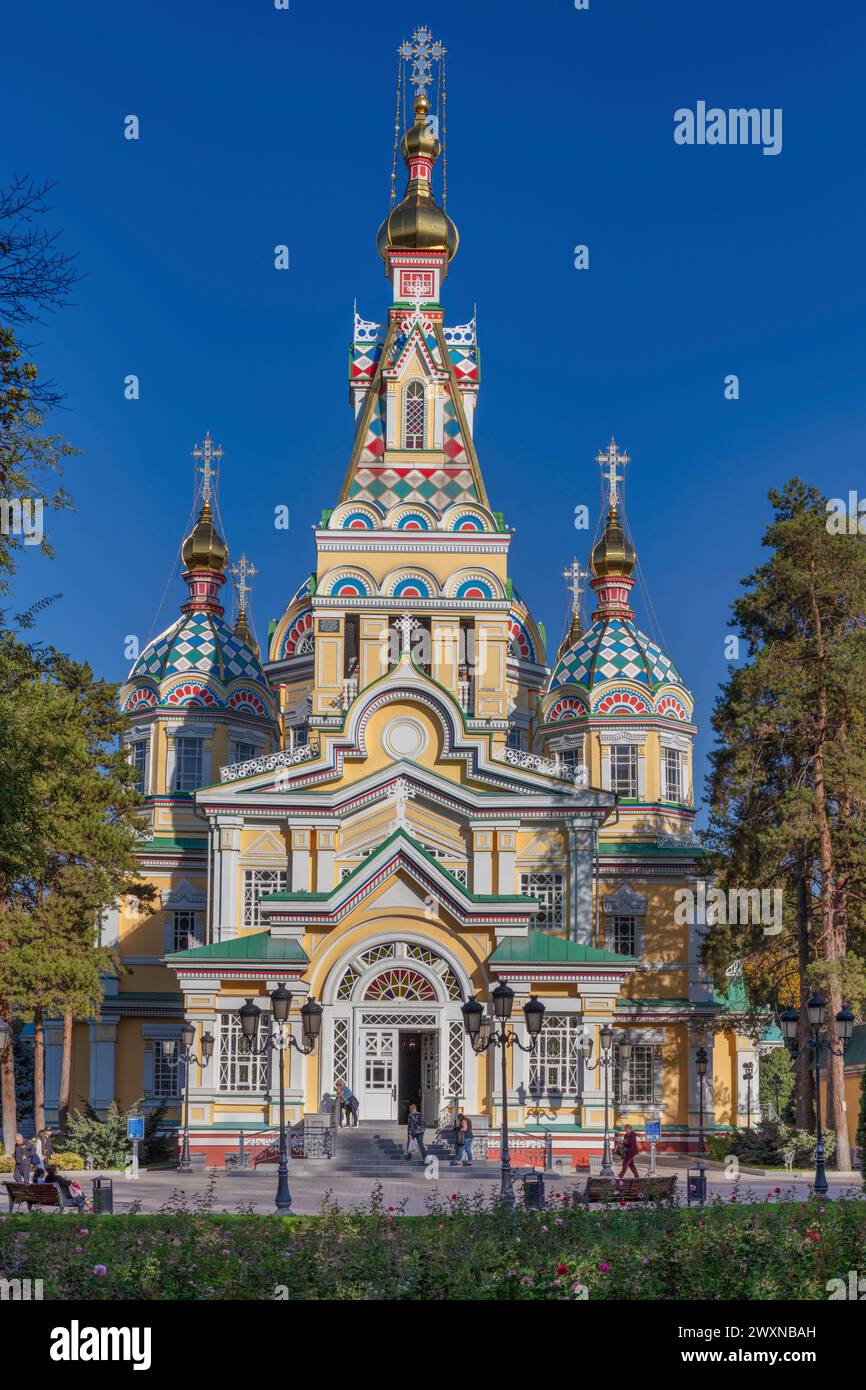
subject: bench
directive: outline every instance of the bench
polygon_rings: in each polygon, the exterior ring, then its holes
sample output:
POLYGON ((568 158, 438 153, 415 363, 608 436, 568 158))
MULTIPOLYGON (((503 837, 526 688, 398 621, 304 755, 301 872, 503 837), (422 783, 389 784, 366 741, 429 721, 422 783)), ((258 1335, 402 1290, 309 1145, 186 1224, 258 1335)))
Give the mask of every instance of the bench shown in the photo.
POLYGON ((26 1203, 29 1212, 34 1206, 43 1207, 53 1207, 62 1209, 64 1205, 59 1190, 53 1184, 35 1183, 26 1183, 4 1182, 8 1196, 10 1213, 17 1207, 26 1203))
POLYGON ((671 1176, 617 1179, 590 1177, 580 1200, 587 1206, 594 1203, 643 1202, 655 1202, 673 1199, 676 1193, 677 1179, 676 1174, 671 1176))

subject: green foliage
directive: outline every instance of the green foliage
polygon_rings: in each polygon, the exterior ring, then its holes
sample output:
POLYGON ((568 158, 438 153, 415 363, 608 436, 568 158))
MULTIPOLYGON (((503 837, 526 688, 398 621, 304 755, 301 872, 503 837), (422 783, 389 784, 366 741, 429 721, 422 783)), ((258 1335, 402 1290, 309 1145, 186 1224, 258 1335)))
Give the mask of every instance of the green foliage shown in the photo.
MULTIPOLYGON (((733 1129, 726 1137, 714 1136, 708 1143, 709 1156, 722 1161, 729 1155, 736 1156, 744 1165, 758 1167, 784 1165, 786 1152, 793 1152, 793 1165, 799 1168, 814 1165, 816 1156, 817 1138, 808 1131, 769 1119, 763 1119, 751 1128, 733 1129)), ((835 1151, 835 1137, 832 1130, 824 1130, 825 1157, 829 1162, 835 1151)))
POLYGON ((796 1081, 796 1068, 786 1047, 778 1046, 760 1057, 759 1066, 759 1085, 762 1115, 766 1118, 773 1117, 791 1122, 795 1118, 791 1111, 795 1095, 796 1081), (776 1088, 773 1081, 777 1076, 779 1080, 779 1115, 776 1115, 776 1088))
POLYGON ((589 1301, 794 1300, 825 1301, 830 1280, 866 1265, 866 1232, 862 1201, 840 1198, 831 1202, 769 1200, 749 1207, 740 1195, 713 1199, 705 1208, 611 1208, 587 1212, 553 1196, 553 1211, 508 1213, 483 1197, 429 1197, 426 1216, 405 1217, 384 1208, 380 1188, 360 1209, 344 1211, 327 1202, 316 1217, 224 1215, 174 1202, 174 1209, 146 1216, 128 1214, 57 1220, 38 1215, 7 1217, 0 1224, 0 1268, 43 1279, 45 1299, 72 1301, 188 1300, 195 1301, 419 1301, 589 1301))
MULTIPOLYGON (((68 1119, 65 1138, 73 1150, 91 1161, 93 1167, 107 1167, 124 1168, 131 1158, 132 1146, 127 1137, 127 1119, 140 1113, 140 1101, 124 1111, 114 1100, 103 1118, 87 1103, 84 1112, 76 1110, 68 1119)), ((144 1139, 140 1147, 140 1156, 143 1162, 157 1162, 167 1156, 173 1144, 172 1138, 158 1133, 164 1122, 166 1107, 162 1103, 145 1117, 144 1139)))
POLYGON ((77 1153, 69 1151, 54 1151, 49 1162, 60 1171, 77 1171, 82 1170, 86 1167, 84 1158, 77 1153))
POLYGON ((14 1157, 10 1154, 0 1153, 0 1173, 12 1173, 14 1170, 14 1157))

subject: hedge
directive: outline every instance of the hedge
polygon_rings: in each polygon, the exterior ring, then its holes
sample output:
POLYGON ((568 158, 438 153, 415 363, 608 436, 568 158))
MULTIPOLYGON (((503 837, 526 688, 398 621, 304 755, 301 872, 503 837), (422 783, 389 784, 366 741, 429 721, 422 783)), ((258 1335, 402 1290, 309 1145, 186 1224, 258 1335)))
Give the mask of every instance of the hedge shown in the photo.
POLYGON ((208 1210, 186 1210, 182 1199, 159 1215, 86 1216, 38 1214, 9 1217, 0 1222, 0 1272, 7 1277, 41 1278, 48 1299, 293 1300, 563 1300, 826 1299, 828 1281, 866 1267, 866 1203, 853 1197, 826 1201, 789 1202, 779 1190, 761 1204, 747 1205, 739 1195, 698 1208, 613 1206, 588 1212, 554 1196, 546 1212, 505 1211, 479 1196, 428 1199, 427 1215, 409 1218, 383 1206, 379 1189, 362 1208, 348 1211, 327 1203, 319 1216, 218 1215, 208 1210))

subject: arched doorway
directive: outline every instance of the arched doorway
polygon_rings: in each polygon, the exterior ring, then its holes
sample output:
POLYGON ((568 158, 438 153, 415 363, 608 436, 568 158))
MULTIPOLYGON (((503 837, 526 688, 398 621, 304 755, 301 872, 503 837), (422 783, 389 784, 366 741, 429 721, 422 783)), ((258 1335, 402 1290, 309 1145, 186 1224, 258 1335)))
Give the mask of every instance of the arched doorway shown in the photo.
POLYGON ((436 1124, 446 1103, 456 1096, 462 1104, 465 1100, 466 1073, 464 1032, 461 1007, 470 990, 467 978, 454 958, 422 938, 403 933, 366 942, 344 955, 329 975, 324 993, 327 1019, 322 1056, 324 1085, 346 1082, 358 1098, 360 1120, 404 1123, 410 1103, 418 1104, 428 1126, 436 1124))

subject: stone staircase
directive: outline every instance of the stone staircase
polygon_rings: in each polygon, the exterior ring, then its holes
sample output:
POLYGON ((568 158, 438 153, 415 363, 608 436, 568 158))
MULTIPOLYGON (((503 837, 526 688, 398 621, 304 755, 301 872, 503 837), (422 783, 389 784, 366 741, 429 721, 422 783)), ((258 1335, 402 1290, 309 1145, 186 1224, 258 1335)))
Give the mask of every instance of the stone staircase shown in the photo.
MULTIPOLYGON (((361 1121, 357 1127, 344 1126, 336 1131, 336 1154, 333 1159, 317 1161, 315 1166, 326 1175, 351 1174, 371 1180, 415 1175, 424 1167, 414 1152, 411 1164, 405 1160, 406 1126, 382 1121, 361 1121)), ((498 1159, 494 1161, 476 1159, 471 1167, 450 1167, 450 1151, 443 1142, 435 1143, 435 1130, 429 1127, 424 1139, 427 1152, 436 1156, 439 1161, 442 1176, 457 1182, 468 1177, 498 1179, 500 1171, 498 1159)), ((513 1162, 515 1174, 526 1170, 517 1162, 513 1162)))

